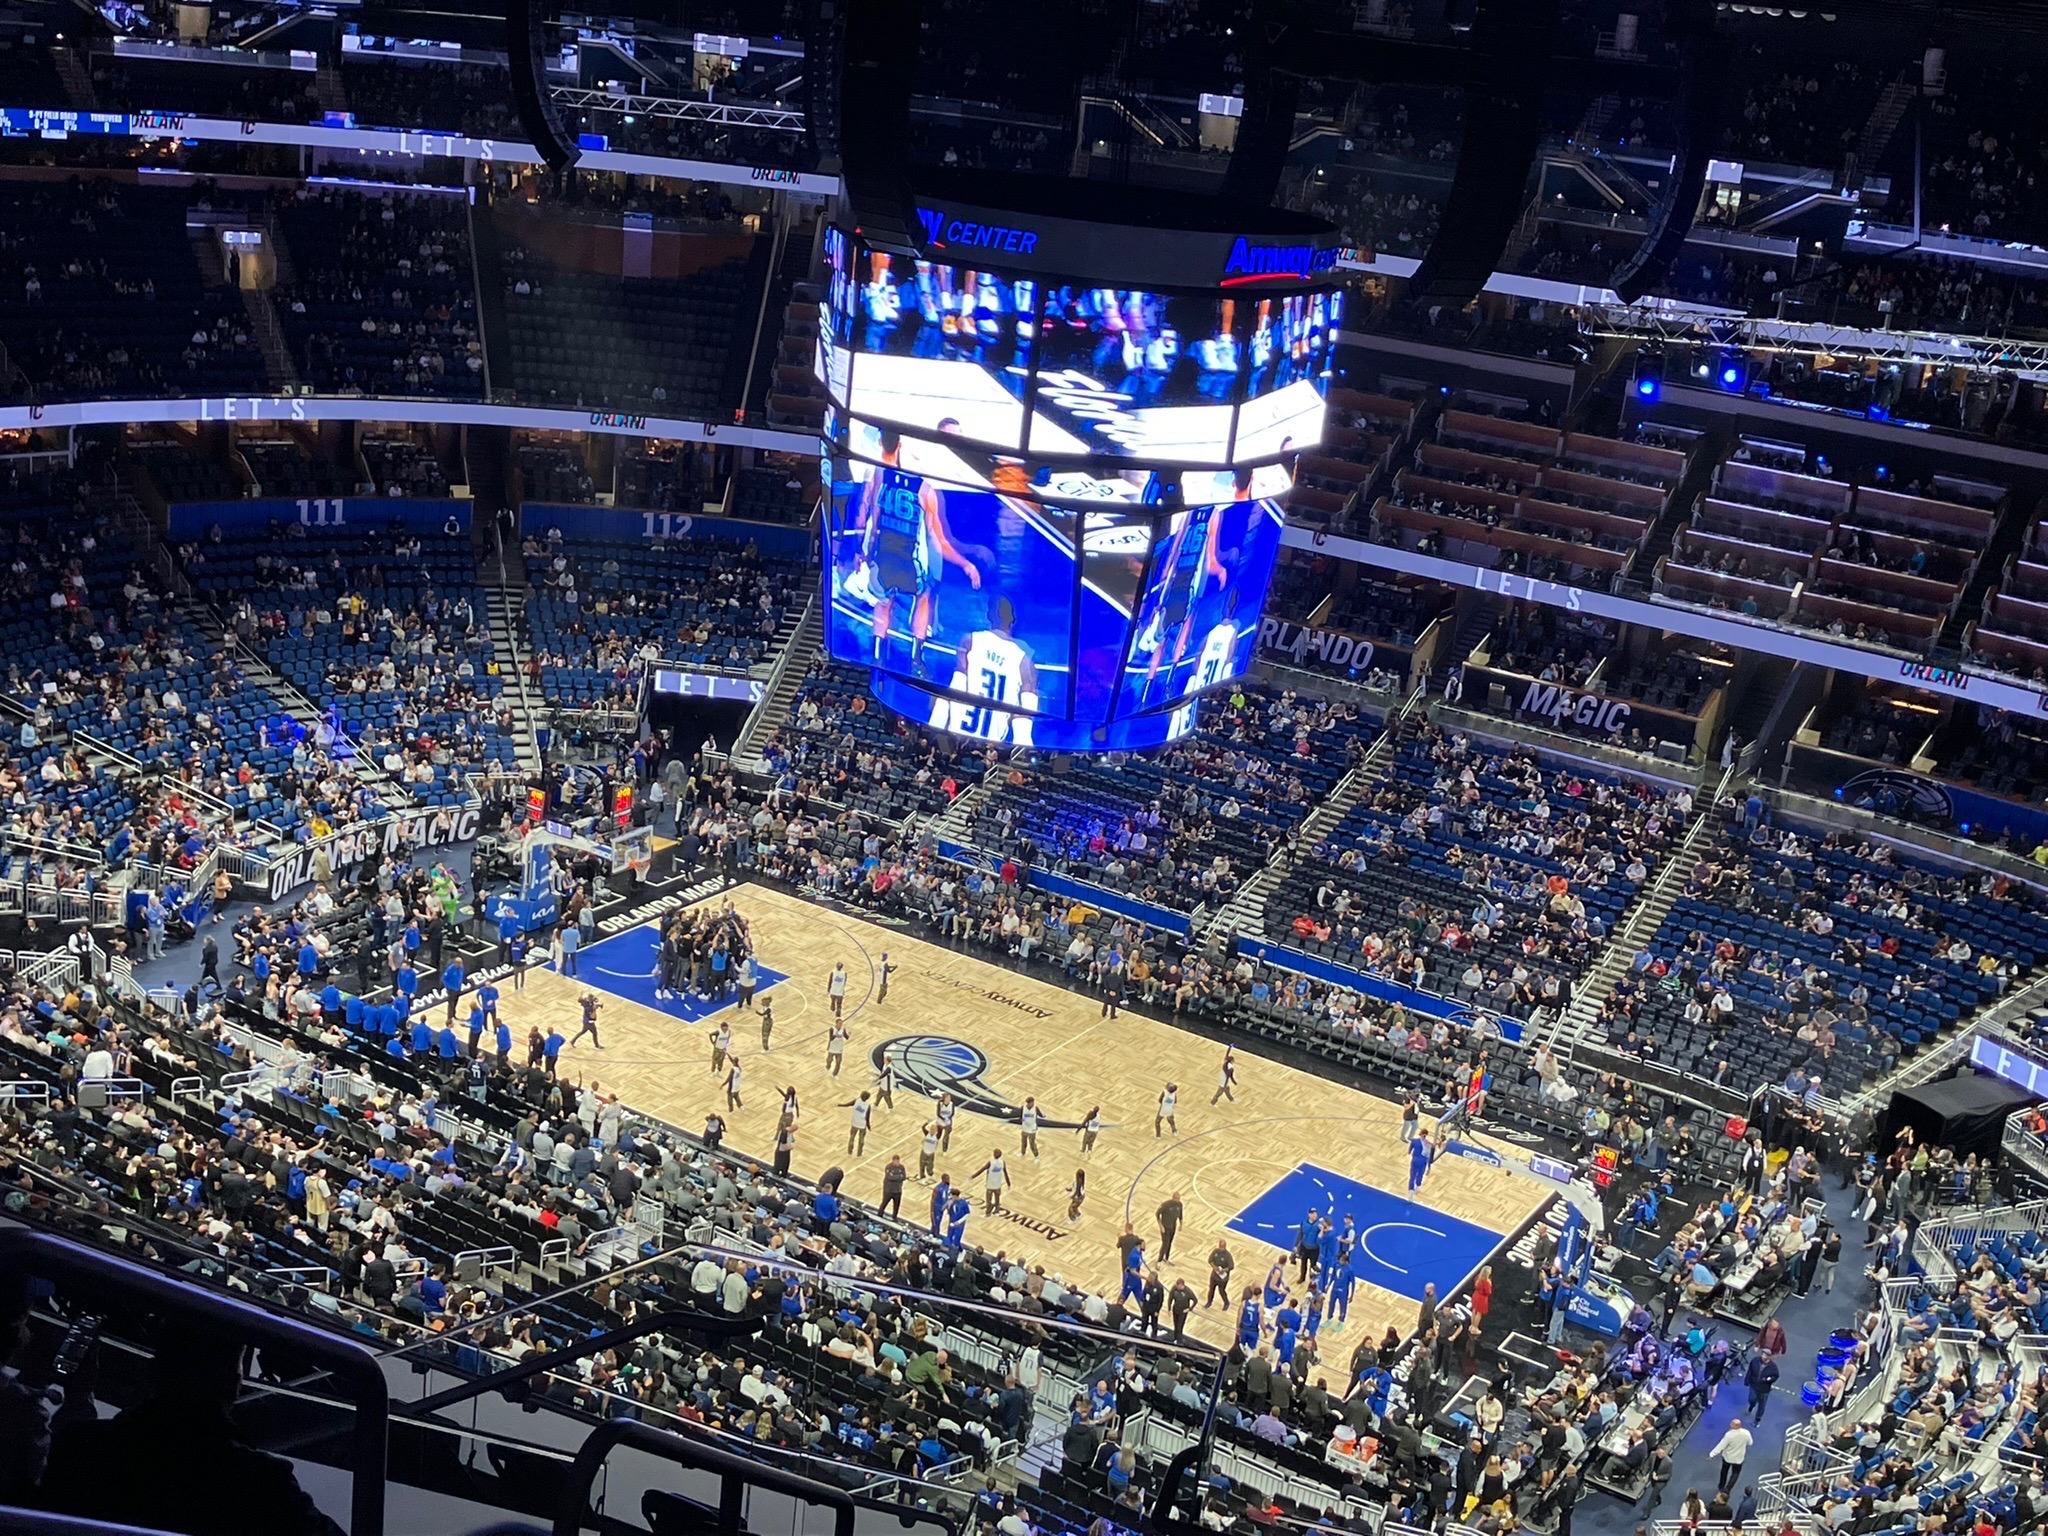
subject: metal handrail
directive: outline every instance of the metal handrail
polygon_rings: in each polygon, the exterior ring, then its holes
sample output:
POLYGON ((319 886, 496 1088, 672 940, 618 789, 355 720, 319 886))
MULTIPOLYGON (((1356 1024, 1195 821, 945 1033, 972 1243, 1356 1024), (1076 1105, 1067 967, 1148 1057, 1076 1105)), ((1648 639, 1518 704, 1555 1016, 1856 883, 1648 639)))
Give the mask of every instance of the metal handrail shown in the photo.
POLYGON ((719 1476, 722 1484, 716 1536, 739 1536, 743 1528, 743 1493, 750 1486, 768 1489, 832 1511, 835 1536, 853 1536, 857 1509, 844 1490, 704 1442, 663 1431, 635 1420, 610 1420, 593 1429, 580 1448, 564 1482, 562 1500, 553 1528, 555 1536, 580 1536, 595 1479, 612 1449, 621 1446, 719 1476))
MULTIPOLYGON (((310 1324, 275 1315, 261 1307, 217 1293, 186 1276, 161 1273, 133 1262, 36 1229, 16 1228, 0 1232, 0 1267, 111 1285, 149 1306, 175 1316, 197 1318, 239 1338, 299 1355, 322 1365, 353 1390, 354 1403, 350 1536, 384 1536, 389 1388, 375 1357, 365 1347, 310 1324)), ((838 1536, 850 1536, 849 1525, 838 1536)))
POLYGON ((162 1530, 31 1510, 13 1506, 0 1506, 0 1527, 17 1536, 170 1536, 162 1530))

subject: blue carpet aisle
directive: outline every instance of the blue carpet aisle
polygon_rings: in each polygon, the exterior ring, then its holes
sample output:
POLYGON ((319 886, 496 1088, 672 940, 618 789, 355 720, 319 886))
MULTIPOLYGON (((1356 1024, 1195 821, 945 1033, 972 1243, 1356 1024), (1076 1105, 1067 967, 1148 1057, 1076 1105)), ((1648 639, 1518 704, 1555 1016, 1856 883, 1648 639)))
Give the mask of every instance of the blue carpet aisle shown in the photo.
MULTIPOLYGON (((1849 1326, 1873 1292, 1864 1272, 1863 1225, 1853 1219, 1853 1192, 1840 1191, 1832 1174, 1828 1181, 1828 1215, 1844 1232, 1844 1249, 1832 1293, 1815 1287, 1806 1298, 1790 1297, 1777 1314, 1789 1343, 1780 1381, 1771 1398, 1748 1455, 1743 1483, 1752 1485, 1758 1476, 1779 1469, 1784 1433, 1809 1416, 1800 1401, 1800 1389, 1813 1375, 1816 1354, 1833 1330, 1849 1326)), ((1733 1416, 1747 1417, 1747 1393, 1739 1381, 1730 1380, 1673 1454, 1674 1477, 1659 1507, 1648 1518, 1675 1519, 1687 1489, 1698 1488, 1704 1500, 1712 1497, 1720 1466, 1707 1455, 1733 1416)), ((1610 1496, 1589 1492, 1574 1512, 1573 1536, 1629 1536, 1640 1523, 1633 1508, 1610 1496)), ((1749 1330, 1724 1322, 1730 1337, 1746 1342, 1755 1335, 1749 1330)))

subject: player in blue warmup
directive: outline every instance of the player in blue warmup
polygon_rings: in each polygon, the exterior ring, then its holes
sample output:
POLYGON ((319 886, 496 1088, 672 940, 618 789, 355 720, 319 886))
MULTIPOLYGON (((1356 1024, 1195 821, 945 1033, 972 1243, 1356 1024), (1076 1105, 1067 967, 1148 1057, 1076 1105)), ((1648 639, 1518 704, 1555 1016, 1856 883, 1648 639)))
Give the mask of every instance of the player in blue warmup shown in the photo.
POLYGON ((1263 1291, 1263 1301, 1267 1310, 1276 1309, 1285 1299, 1287 1285, 1286 1276, 1286 1262, 1284 1258, 1273 1266, 1265 1280, 1263 1291))
POLYGON ((1120 1289, 1118 1303, 1134 1302, 1142 1296, 1144 1285, 1145 1257, 1142 1242, 1132 1245, 1125 1255, 1120 1289))
POLYGON ((1408 1187, 1411 1193, 1421 1190, 1432 1159, 1432 1150, 1428 1137, 1418 1134, 1410 1143, 1410 1177, 1408 1187))
POLYGON ((1259 1343, 1263 1325, 1264 1316, 1258 1292, 1248 1287, 1243 1294, 1238 1323, 1238 1343, 1247 1350, 1255 1350, 1259 1343))
POLYGON ((1303 1319, 1299 1309, 1290 1296, 1274 1316, 1276 1358, 1279 1365, 1285 1366, 1291 1363, 1303 1319))
POLYGON ((1333 1332, 1341 1331, 1348 1319, 1348 1306, 1356 1276, 1348 1262, 1338 1266, 1329 1278, 1329 1309, 1333 1320, 1333 1332))
POLYGON ((955 1194, 947 1209, 947 1223, 943 1246, 956 1253, 963 1249, 968 1221, 972 1211, 972 1202, 963 1190, 955 1194))
POLYGON ((932 1235, 937 1236, 941 1234, 944 1219, 951 1202, 952 1188, 949 1175, 942 1175, 932 1192, 930 1210, 930 1230, 932 1235))

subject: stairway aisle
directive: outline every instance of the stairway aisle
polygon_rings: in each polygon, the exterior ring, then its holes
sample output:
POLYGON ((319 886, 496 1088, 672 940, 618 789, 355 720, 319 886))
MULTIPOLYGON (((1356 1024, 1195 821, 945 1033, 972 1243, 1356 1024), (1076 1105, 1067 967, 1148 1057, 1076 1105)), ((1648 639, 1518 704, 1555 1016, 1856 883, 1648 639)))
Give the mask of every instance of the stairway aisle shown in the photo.
POLYGON ((526 671, 531 653, 524 640, 524 610, 527 592, 523 559, 515 545, 486 554, 480 563, 479 580, 485 590, 487 613, 494 651, 500 668, 502 695, 510 706, 514 729, 515 758, 522 772, 537 776, 545 765, 538 745, 537 728, 545 722, 544 703, 531 692, 526 671))
POLYGON ((1560 1014, 1548 1040, 1563 1065, 1568 1065, 1579 1042, 1587 1040, 1603 1001, 1627 971, 1637 951, 1654 935, 1679 898, 1712 828, 1719 821, 1721 800, 1729 791, 1734 773, 1726 771, 1713 791, 1702 788, 1696 798, 1693 822, 1617 929, 1610 934, 1597 965, 1575 991, 1568 1007, 1560 1014))
MULTIPOLYGON (((1308 849, 1330 833, 1386 774, 1404 726, 1411 714, 1427 705, 1426 693, 1418 688, 1389 718, 1385 728, 1358 764, 1347 773, 1298 828, 1298 846, 1308 849)), ((1234 932, 1264 937, 1264 914, 1269 898, 1293 867, 1282 848, 1251 877, 1225 905, 1207 917, 1197 916, 1192 925, 1197 936, 1225 939, 1234 932)))
MULTIPOLYGON (((230 660, 246 681, 266 691, 279 705, 281 711, 311 732, 318 728, 326 716, 317 704, 271 667, 267 660, 227 629, 216 612, 206 603, 187 597, 175 603, 176 611, 207 639, 211 646, 230 660)), ((350 774, 369 786, 383 804, 395 814, 417 809, 417 803, 407 790, 365 754, 358 754, 347 761, 350 774)))
POLYGON ((772 737, 790 719, 796 695, 823 645, 823 621, 816 597, 810 599, 790 638, 772 667, 770 686, 736 738, 731 753, 732 766, 742 774, 762 774, 767 768, 759 753, 758 744, 772 737))
POLYGON ((301 380, 269 290, 241 288, 236 291, 264 361, 272 386, 281 391, 291 392, 301 380))

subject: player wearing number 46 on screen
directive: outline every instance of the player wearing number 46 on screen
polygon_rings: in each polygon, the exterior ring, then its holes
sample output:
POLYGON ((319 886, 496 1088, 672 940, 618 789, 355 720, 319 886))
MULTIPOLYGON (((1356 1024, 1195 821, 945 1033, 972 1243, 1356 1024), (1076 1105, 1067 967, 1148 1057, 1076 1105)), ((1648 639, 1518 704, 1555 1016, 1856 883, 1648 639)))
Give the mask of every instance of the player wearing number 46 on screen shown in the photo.
POLYGON ((878 435, 882 467, 866 481, 856 521, 861 537, 856 572, 846 583, 847 591, 874 603, 872 630, 876 663, 885 664, 897 606, 907 600, 910 608, 911 672, 916 676, 931 626, 936 594, 946 563, 960 567, 972 589, 981 588, 981 573, 953 541, 946 522, 942 495, 936 486, 900 467, 901 437, 894 429, 883 428, 878 435))

